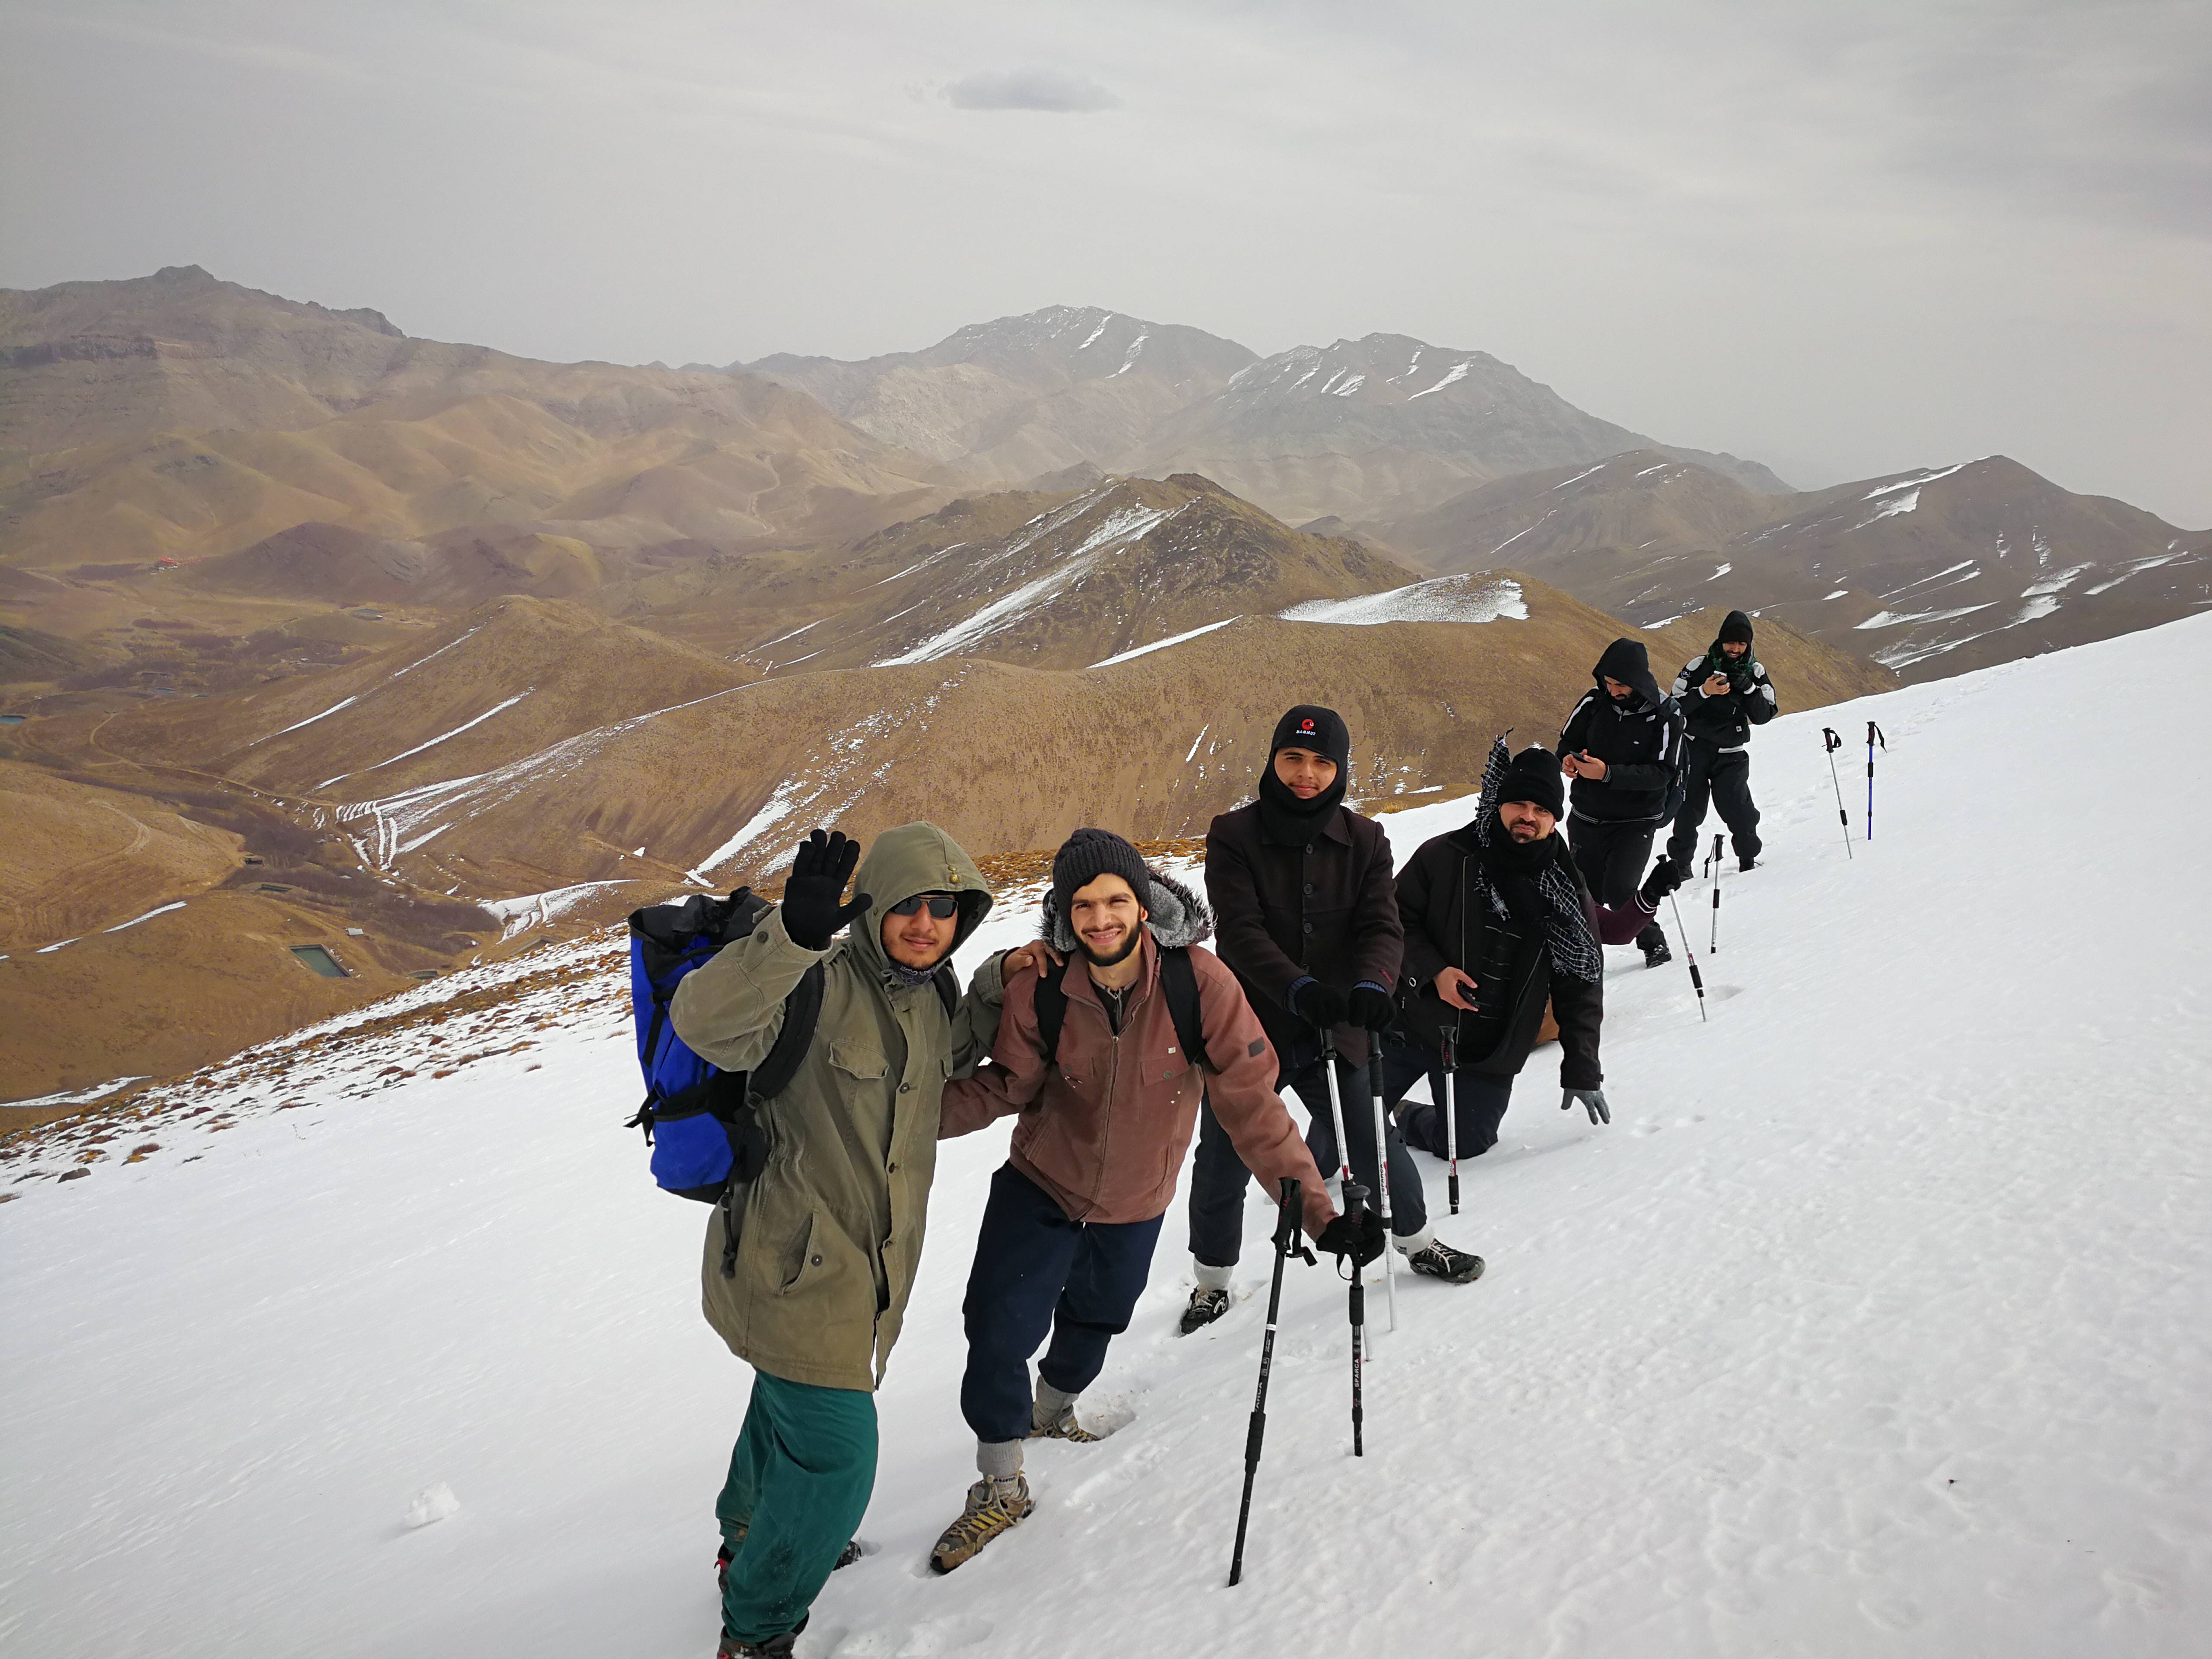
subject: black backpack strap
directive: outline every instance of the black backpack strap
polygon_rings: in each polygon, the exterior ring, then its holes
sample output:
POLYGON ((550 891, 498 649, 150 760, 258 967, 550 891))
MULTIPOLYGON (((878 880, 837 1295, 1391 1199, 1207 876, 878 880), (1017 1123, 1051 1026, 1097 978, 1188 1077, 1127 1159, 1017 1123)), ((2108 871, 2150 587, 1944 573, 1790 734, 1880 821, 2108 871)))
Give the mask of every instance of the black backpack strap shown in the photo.
POLYGON ((948 1018, 953 1016, 958 1005, 960 995, 957 975, 949 963, 939 966, 933 976, 933 983, 940 999, 948 1018))
POLYGON ((1162 947, 1159 980, 1183 1051, 1195 1065, 1212 1071, 1205 1035, 1196 975, 1187 947, 1162 947))
POLYGON ((792 1082, 816 1031, 823 1003, 825 976, 821 963, 810 967, 785 1001, 783 1023, 767 1056, 750 1073, 747 1093, 753 1099, 766 1099, 781 1093, 792 1082))
POLYGON ((1067 998, 1063 983, 1069 963, 1065 957, 1058 965, 1041 972, 1035 995, 1034 1005, 1038 1026, 1040 1048, 1048 1069, 1056 1061, 1057 1051, 1067 1006, 1067 998))

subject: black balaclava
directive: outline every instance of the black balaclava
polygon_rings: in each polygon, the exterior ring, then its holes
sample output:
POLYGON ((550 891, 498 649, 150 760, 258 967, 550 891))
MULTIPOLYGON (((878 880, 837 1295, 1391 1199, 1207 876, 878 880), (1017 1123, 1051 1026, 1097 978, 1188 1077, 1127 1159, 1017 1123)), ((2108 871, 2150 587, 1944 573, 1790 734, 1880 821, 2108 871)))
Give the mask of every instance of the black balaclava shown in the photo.
POLYGON ((1257 790, 1261 826, 1270 842, 1297 846, 1310 841, 1328 817, 1342 802, 1348 781, 1350 738, 1345 722, 1334 710, 1314 705, 1300 705, 1287 711, 1277 723, 1257 790), (1274 771, 1275 757, 1290 746, 1307 749, 1334 761, 1338 769, 1334 783, 1309 801, 1302 801, 1283 784, 1274 771))

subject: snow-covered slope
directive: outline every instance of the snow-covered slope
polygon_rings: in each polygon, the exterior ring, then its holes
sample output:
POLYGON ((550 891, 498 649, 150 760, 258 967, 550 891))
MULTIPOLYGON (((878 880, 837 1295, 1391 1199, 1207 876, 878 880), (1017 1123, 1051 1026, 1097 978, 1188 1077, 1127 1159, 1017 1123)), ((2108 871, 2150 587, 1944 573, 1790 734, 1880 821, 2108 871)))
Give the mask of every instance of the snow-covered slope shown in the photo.
MULTIPOLYGON (((1103 1445, 1036 1449, 1037 1516, 949 1578, 922 1564, 972 1473, 957 1406, 960 1290, 1000 1130, 947 1147, 915 1305, 880 1401, 884 1454, 861 1564, 834 1577, 799 1649, 805 1656, 1403 1653, 1553 1656, 2180 1656, 2212 1618, 2211 945, 2186 923, 2212 786, 2203 744, 2109 711, 2149 705, 2212 661, 2212 617, 1773 723, 1753 747, 1771 862, 1727 881, 1709 1024, 1699 1024, 1685 972, 1613 953, 1605 1052, 1612 1127, 1560 1114, 1551 1051, 1533 1060, 1498 1149, 1466 1169, 1467 1213, 1438 1225, 1492 1264, 1473 1287, 1408 1283, 1367 1375, 1368 1456, 1348 1456, 1343 1288, 1324 1270, 1291 1270, 1245 1584, 1224 1588, 1264 1300, 1265 1212, 1251 1205, 1242 1303, 1197 1338, 1171 1334, 1188 1284, 1173 1216, 1146 1298, 1093 1394, 1125 1426, 1103 1445), (1818 727, 1841 729, 1855 834, 1865 718, 1886 727, 1875 841, 1846 861, 1818 727)), ((175 1103, 74 1181, 22 1180, 0 1210, 9 1472, 0 1511, 0 1640, 13 1654, 64 1656, 689 1656, 713 1650, 711 1509, 748 1382, 696 1313, 700 1210, 652 1192, 623 1117, 636 1095, 609 945, 538 955, 525 993, 442 981, 447 1018, 326 1032, 246 1059, 175 1103), (410 1530, 410 1500, 443 1483, 459 1512, 410 1530)), ((1468 810, 1450 801, 1388 819, 1401 855, 1468 810)), ((1707 912, 1695 890, 1682 906, 1703 957, 1707 912)), ((1015 903, 978 948, 1027 931, 1015 903)))

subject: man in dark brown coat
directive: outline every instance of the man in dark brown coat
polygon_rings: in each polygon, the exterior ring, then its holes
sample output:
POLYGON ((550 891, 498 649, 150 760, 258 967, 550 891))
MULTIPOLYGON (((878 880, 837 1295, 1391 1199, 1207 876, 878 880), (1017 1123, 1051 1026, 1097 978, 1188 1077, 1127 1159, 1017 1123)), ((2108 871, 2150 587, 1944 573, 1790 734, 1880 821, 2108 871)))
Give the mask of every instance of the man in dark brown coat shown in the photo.
POLYGON ((1012 973, 989 1066, 946 1085, 940 1133, 960 1135, 1018 1112, 1008 1161, 994 1176, 962 1310, 969 1352, 960 1392, 963 1413, 976 1436, 980 1480, 931 1553, 934 1568, 951 1571, 1030 1512, 1034 1502, 1023 1470, 1023 1442, 1039 1437, 1085 1442, 1099 1437, 1076 1421, 1075 1401, 1102 1369, 1111 1339, 1126 1329, 1148 1277, 1152 1255, 1206 1092, 1240 1156, 1276 1190, 1285 1177, 1300 1183, 1303 1226, 1322 1250, 1369 1261, 1385 1248, 1379 1219, 1339 1217, 1292 1120, 1273 1091, 1274 1057, 1235 978, 1202 945, 1211 922, 1203 902, 1116 835, 1085 828, 1058 850, 1041 943, 1006 958, 1012 973), (1029 1359, 1051 1337, 1032 1387, 1029 1359))
MULTIPOLYGON (((1311 1116, 1307 1141, 1324 1173, 1340 1170, 1319 1033, 1334 1034, 1353 1177, 1375 1194, 1376 1160, 1367 1072, 1370 1032, 1389 1024, 1395 1010, 1389 990, 1400 971, 1404 941, 1388 839, 1380 825, 1341 805, 1349 775, 1349 730, 1333 709, 1299 705, 1278 721, 1255 803, 1214 818, 1206 839, 1206 888, 1217 919, 1218 954, 1239 980, 1279 1058, 1278 1089, 1294 1090, 1311 1116)), ((1187 1334, 1221 1316, 1240 1250, 1247 1169, 1211 1111, 1203 1112, 1189 1202, 1190 1241, 1197 1283, 1182 1325, 1187 1334)), ((1430 1231, 1419 1175, 1393 1128, 1388 1132, 1394 1243, 1416 1271, 1461 1284, 1480 1275, 1480 1259, 1438 1243, 1430 1231)))

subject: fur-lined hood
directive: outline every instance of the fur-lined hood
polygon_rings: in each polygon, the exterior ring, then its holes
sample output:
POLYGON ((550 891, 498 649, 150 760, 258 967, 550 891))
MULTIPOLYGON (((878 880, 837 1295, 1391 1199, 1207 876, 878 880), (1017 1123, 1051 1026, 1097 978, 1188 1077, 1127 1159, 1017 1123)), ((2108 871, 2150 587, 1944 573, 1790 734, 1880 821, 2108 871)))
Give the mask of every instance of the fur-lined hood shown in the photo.
MULTIPOLYGON (((1157 945, 1170 949, 1203 943, 1212 933, 1212 915, 1206 902, 1188 887, 1153 866, 1146 866, 1150 890, 1145 904, 1149 915, 1148 927, 1157 945)), ((1054 950, 1064 955, 1077 952, 1079 945, 1066 919, 1060 914, 1055 896, 1048 889, 1043 899, 1039 935, 1054 950)))

